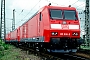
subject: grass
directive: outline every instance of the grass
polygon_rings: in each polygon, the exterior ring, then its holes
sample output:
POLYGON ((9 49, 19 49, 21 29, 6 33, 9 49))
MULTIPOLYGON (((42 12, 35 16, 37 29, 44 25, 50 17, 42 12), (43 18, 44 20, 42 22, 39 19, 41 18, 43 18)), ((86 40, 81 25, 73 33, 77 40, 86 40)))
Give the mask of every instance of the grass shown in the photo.
POLYGON ((7 50, 4 50, 4 56, 2 56, 0 60, 20 60, 22 59, 18 58, 19 54, 19 50, 18 52, 17 49, 13 46, 9 46, 11 47, 7 50))
POLYGON ((19 50, 18 52, 15 47, 11 45, 7 44, 5 44, 5 42, 1 40, 0 41, 0 60, 20 60, 22 59, 18 58, 19 54, 19 50))
POLYGON ((0 59, 3 55, 4 57, 4 51, 9 49, 9 45, 7 43, 6 45, 4 41, 0 40, 0 59))
POLYGON ((31 59, 36 60, 41 60, 41 58, 36 56, 35 55, 26 53, 26 51, 22 51, 22 49, 14 47, 13 45, 6 44, 2 41, 0 39, 0 60, 33 60, 31 59))

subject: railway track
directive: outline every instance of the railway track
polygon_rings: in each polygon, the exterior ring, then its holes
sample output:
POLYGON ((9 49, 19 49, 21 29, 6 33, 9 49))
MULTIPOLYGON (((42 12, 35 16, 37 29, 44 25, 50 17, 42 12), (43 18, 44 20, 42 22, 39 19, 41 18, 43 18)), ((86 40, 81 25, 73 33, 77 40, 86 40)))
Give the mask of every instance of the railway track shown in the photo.
POLYGON ((79 54, 80 53, 90 54, 90 50, 82 49, 78 50, 79 54))
POLYGON ((70 54, 66 54, 54 53, 47 53, 39 52, 33 49, 31 49, 27 47, 25 47, 19 46, 19 48, 27 52, 27 54, 33 54, 37 56, 41 57, 42 60, 90 60, 90 58, 88 57, 83 56, 85 55, 81 55, 81 53, 70 54))
POLYGON ((90 59, 90 50, 81 49, 77 51, 76 55, 82 56, 86 58, 90 59))
POLYGON ((65 54, 63 55, 67 57, 67 59, 72 60, 90 60, 89 58, 79 55, 75 54, 65 54))
POLYGON ((26 53, 29 54, 33 54, 37 56, 41 57, 42 60, 63 60, 61 58, 53 56, 53 55, 47 53, 39 52, 29 48, 23 47, 18 47, 21 49, 28 52, 26 53))

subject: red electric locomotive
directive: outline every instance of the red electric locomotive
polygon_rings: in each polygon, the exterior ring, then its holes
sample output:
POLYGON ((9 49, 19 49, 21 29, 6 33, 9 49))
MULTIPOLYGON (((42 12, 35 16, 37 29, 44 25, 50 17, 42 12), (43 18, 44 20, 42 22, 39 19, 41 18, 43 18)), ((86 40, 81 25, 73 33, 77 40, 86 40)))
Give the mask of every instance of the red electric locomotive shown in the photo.
MULTIPOLYGON (((10 41, 14 41, 12 42, 18 41, 20 43, 28 43, 29 47, 38 48, 40 51, 44 49, 51 52, 71 52, 69 51, 76 52, 77 50, 78 45, 79 47, 78 40, 80 37, 80 23, 78 18, 78 14, 76 10, 76 8, 72 7, 68 6, 70 7, 62 7, 56 6, 52 6, 48 5, 50 6, 45 6, 42 8, 31 17, 28 21, 23 24, 17 29, 15 31, 11 32, 11 35, 14 37, 10 37, 10 41)), ((6 39, 7 37, 9 38, 6 34, 6 39)))

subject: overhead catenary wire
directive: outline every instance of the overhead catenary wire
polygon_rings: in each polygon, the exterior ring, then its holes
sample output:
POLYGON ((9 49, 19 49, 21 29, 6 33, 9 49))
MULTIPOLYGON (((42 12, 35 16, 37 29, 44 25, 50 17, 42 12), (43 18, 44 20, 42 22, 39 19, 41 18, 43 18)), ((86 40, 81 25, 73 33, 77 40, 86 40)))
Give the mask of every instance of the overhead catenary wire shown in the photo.
POLYGON ((51 3, 55 4, 60 5, 56 3, 48 0, 44 0, 50 3, 51 3))
MULTIPOLYGON (((48 0, 46 0, 47 1, 58 5, 60 5, 56 3, 48 0)), ((78 0, 72 4, 70 5, 73 5, 80 1, 81 0, 78 0)), ((79 7, 85 3, 81 4, 78 6, 76 7, 79 7)), ((83 5, 82 7, 84 7, 83 5)), ((80 10, 79 8, 78 10, 80 10)))
POLYGON ((41 0, 39 0, 37 4, 35 4, 33 8, 22 18, 19 22, 14 25, 17 25, 20 21, 24 21, 22 20, 28 16, 28 14, 30 14, 33 9, 39 4, 41 0))
POLYGON ((83 3, 78 6, 75 7, 80 7, 80 6, 84 7, 85 6, 81 6, 85 4, 83 3))
MULTIPOLYGON (((39 1, 30 11, 22 20, 21 18, 21 21, 32 11, 35 7, 41 0, 39 0, 39 1)), ((52 2, 48 0, 46 0, 46 1, 59 5, 56 3, 52 2)), ((72 5, 78 2, 79 0, 74 3, 72 5)), ((83 4, 84 4, 84 3, 83 2, 83 4)), ((82 4, 81 3, 81 5, 82 5, 82 4)))
MULTIPOLYGON (((60 4, 47 0, 45 1, 50 2, 54 4, 58 5, 60 4)), ((73 5, 79 1, 80 0, 77 1, 70 5, 73 5)), ((61 6, 62 6, 62 5, 61 4, 61 6)))
POLYGON ((22 15, 20 14, 23 13, 24 9, 22 9, 18 16, 22 15))
MULTIPOLYGON (((30 10, 31 11, 27 13, 28 14, 24 16, 24 18, 22 18, 17 24, 16 22, 16 26, 20 21, 24 21, 22 20, 27 17, 29 13, 35 8, 35 6, 42 0, 38 0, 40 1, 30 10)), ((58 5, 60 5, 54 2, 52 2, 48 0, 45 1, 47 1, 58 5)), ((78 0, 72 4, 70 5, 73 5, 79 1, 80 0, 78 0)), ((83 4, 84 4, 84 3, 83 2, 83 4)), ((81 3, 81 5, 82 5, 82 4, 81 3)), ((79 4, 79 6, 80 6, 80 5, 79 4)), ((20 14, 19 13, 19 15, 20 15, 20 14)))
POLYGON ((71 5, 77 4, 76 3, 80 0, 78 0, 72 4, 71 5))
MULTIPOLYGON (((47 0, 45 1, 50 2, 58 5, 60 4, 47 0)), ((73 5, 80 1, 81 0, 78 0, 72 4, 70 5, 73 5)), ((78 7, 79 7, 85 3, 83 3, 77 6, 78 7)), ((84 7, 83 5, 82 7, 84 7)))

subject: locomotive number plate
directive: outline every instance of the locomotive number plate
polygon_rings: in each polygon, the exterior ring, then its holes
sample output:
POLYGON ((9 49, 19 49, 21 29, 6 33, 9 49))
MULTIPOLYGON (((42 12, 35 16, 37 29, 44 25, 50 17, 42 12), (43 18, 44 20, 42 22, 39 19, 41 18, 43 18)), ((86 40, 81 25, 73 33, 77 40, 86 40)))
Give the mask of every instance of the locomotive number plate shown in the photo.
POLYGON ((71 34, 69 33, 60 33, 60 35, 65 35, 66 36, 71 34))

